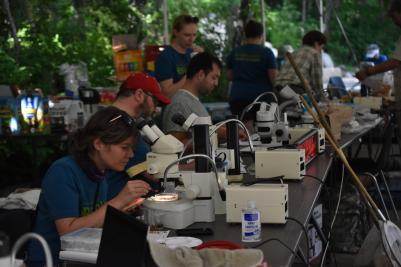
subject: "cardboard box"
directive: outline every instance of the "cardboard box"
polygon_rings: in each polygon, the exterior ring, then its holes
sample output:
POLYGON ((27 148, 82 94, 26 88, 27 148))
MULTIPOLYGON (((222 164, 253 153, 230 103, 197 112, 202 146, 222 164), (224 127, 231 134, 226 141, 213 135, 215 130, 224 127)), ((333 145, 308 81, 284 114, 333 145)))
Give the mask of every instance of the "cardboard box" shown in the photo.
POLYGON ((114 61, 116 73, 116 79, 119 81, 123 81, 131 74, 135 72, 142 72, 143 70, 143 64, 142 51, 140 50, 126 50, 128 51, 123 51, 114 53, 114 61))
POLYGON ((341 137, 341 131, 342 125, 347 123, 352 120, 353 109, 350 107, 342 105, 331 105, 326 113, 326 117, 330 126, 335 139, 340 141, 341 137))
POLYGON ((116 79, 119 81, 123 81, 131 74, 135 72, 142 72, 144 69, 143 64, 143 60, 142 51, 138 50, 137 37, 134 35, 130 34, 128 35, 117 35, 113 36, 112 41, 113 56, 116 74, 116 79))
POLYGON ((365 107, 378 110, 379 109, 381 108, 382 104, 382 97, 375 97, 369 96, 371 97, 354 97, 353 102, 354 100, 354 104, 364 107, 365 107))

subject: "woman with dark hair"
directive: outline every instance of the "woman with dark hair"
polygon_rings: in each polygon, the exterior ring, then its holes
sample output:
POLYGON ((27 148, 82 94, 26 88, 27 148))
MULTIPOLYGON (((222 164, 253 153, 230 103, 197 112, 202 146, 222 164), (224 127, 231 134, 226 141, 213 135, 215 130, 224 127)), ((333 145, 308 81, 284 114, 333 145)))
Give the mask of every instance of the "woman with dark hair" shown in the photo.
MULTIPOLYGON (((140 180, 129 181, 119 194, 112 199, 107 199, 108 184, 105 180, 105 170, 123 171, 129 159, 133 157, 132 148, 136 141, 138 133, 133 120, 126 112, 114 107, 108 107, 93 115, 84 128, 78 130, 72 137, 70 148, 71 155, 62 158, 53 163, 47 172, 42 183, 42 190, 38 204, 35 231, 46 239, 52 251, 53 260, 57 265, 60 248, 60 236, 85 227, 102 227, 104 221, 107 205, 124 211, 131 203, 147 193, 150 188, 148 184, 140 180)), ((44 266, 44 256, 40 244, 36 242, 32 242, 29 247, 28 266, 44 266)))

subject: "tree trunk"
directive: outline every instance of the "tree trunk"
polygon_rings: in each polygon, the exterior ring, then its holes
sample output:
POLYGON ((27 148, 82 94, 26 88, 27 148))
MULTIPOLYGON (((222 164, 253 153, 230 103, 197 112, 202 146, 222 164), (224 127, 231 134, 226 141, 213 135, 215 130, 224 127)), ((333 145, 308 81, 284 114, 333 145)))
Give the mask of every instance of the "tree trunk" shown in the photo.
POLYGON ((306 21, 307 11, 307 2, 309 1, 305 0, 302 0, 302 27, 304 27, 306 21))
POLYGON ((325 33, 328 34, 330 33, 330 29, 329 27, 330 23, 329 23, 338 6, 339 6, 339 0, 328 0, 327 3, 325 12, 324 17, 324 23, 326 27, 325 29, 325 33))
POLYGON ((13 18, 10 7, 9 0, 3 0, 3 6, 8 20, 10 24, 11 29, 11 33, 14 40, 15 58, 15 59, 18 64, 19 60, 20 48, 20 43, 17 36, 17 31, 14 19, 13 18))

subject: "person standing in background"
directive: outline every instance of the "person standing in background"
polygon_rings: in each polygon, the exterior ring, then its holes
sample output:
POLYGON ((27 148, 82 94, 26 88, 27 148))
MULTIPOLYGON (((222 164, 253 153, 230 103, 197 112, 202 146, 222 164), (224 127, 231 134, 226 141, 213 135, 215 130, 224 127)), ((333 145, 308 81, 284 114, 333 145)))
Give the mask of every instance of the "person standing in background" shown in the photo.
MULTIPOLYGON (((230 108, 232 113, 239 116, 247 105, 249 105, 259 94, 266 92, 272 92, 273 88, 273 81, 278 73, 276 59, 271 49, 263 46, 263 25, 251 19, 246 25, 244 30, 246 39, 245 44, 231 51, 227 59, 227 78, 232 81, 231 91, 229 98, 230 108)), ((255 115, 254 111, 252 115, 250 112, 246 114, 245 121, 253 120, 255 115)))
MULTIPOLYGON (((401 36, 396 43, 396 47, 394 52, 392 56, 386 61, 376 65, 360 70, 355 75, 361 82, 369 76, 388 71, 393 69, 394 83, 395 106, 398 131, 398 140, 401 140, 401 89, 401 36)), ((391 4, 388 12, 388 16, 390 17, 395 25, 401 28, 401 0, 394 0, 391 4)))
POLYGON ((369 44, 367 47, 365 57, 364 55, 363 61, 367 62, 371 62, 375 65, 382 63, 388 60, 388 57, 385 55, 380 53, 380 49, 378 45, 376 44, 369 44))
POLYGON ((197 25, 199 20, 197 17, 193 17, 189 15, 181 15, 174 19, 173 28, 173 35, 171 45, 166 47, 156 60, 155 71, 155 76, 161 86, 163 94, 170 98, 184 85, 186 78, 185 74, 187 66, 191 58, 191 54, 195 52, 203 52, 203 48, 199 47, 194 44, 198 29, 197 25))

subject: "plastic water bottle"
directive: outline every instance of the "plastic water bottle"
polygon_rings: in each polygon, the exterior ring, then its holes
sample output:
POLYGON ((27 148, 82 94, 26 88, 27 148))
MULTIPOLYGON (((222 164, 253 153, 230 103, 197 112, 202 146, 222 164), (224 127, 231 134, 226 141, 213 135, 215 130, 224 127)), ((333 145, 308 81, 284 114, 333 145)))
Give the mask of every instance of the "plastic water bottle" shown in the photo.
POLYGON ((261 240, 261 228, 260 213, 258 209, 256 209, 255 201, 249 200, 247 204, 247 208, 242 210, 242 241, 245 242, 256 242, 261 240))

